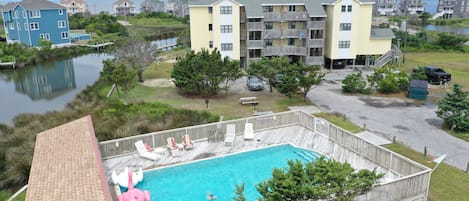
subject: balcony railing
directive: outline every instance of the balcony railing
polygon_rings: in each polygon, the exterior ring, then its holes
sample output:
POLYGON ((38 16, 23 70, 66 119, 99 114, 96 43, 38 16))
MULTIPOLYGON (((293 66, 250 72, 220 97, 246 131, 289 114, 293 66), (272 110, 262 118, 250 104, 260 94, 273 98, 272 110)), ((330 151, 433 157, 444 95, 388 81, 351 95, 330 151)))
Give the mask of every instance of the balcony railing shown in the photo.
POLYGON ((288 29, 286 30, 282 30, 282 35, 283 37, 300 38, 306 38, 307 33, 306 30, 302 29, 288 29))
POLYGON ((310 47, 324 47, 324 39, 308 39, 307 42, 307 46, 310 47))
POLYGON ((262 48, 263 46, 263 40, 247 40, 246 42, 246 46, 249 48, 262 48))
POLYGON ((290 46, 282 47, 274 46, 270 46, 263 49, 263 56, 285 55, 296 55, 305 56, 307 53, 307 49, 304 47, 298 47, 290 46))
POLYGON ((282 36, 282 32, 281 30, 273 29, 266 29, 268 30, 264 30, 264 39, 276 38, 280 38, 282 36))
POLYGON ((324 57, 322 56, 311 56, 313 57, 308 56, 307 58, 306 56, 306 64, 309 65, 320 65, 324 64, 324 57))
POLYGON ((291 20, 300 21, 304 21, 308 20, 308 14, 305 12, 264 12, 264 21, 293 21, 291 20))
POLYGON ((262 30, 263 28, 264 23, 262 22, 247 22, 246 25, 247 29, 250 30, 262 30))
POLYGON ((325 28, 325 21, 308 21, 307 26, 309 27, 307 27, 308 29, 319 30, 324 30, 325 28))

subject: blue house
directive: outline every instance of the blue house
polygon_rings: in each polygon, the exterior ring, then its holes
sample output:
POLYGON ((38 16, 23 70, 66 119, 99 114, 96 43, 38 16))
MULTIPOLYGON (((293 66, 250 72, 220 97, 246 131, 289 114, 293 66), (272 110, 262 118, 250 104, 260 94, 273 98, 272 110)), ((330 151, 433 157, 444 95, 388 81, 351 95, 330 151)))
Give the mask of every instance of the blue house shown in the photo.
POLYGON ((2 10, 2 14, 7 42, 10 43, 20 42, 25 44, 28 46, 38 46, 38 43, 41 38, 49 40, 53 43, 53 46, 62 46, 70 44, 69 27, 68 18, 66 8, 58 4, 50 2, 46 0, 24 0, 20 2, 11 2, 5 5, 2 10))

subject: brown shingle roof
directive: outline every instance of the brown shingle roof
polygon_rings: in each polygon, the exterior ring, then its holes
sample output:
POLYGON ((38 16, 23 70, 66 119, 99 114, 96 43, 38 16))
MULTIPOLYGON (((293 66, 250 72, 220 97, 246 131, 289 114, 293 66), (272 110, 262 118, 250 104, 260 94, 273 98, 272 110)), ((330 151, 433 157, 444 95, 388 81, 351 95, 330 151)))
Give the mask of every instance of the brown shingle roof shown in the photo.
POLYGON ((94 130, 92 124, 91 115, 43 132, 37 135, 33 159, 29 179, 26 197, 26 201, 111 201, 110 192, 106 180, 94 130))

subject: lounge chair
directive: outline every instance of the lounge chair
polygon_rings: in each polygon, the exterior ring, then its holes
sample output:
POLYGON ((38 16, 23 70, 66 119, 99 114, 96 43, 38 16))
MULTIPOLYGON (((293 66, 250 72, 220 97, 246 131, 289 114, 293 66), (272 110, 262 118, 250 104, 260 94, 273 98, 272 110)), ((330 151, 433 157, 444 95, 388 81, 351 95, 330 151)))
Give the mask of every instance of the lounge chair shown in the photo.
POLYGON ((135 145, 139 154, 142 158, 144 158, 156 161, 156 160, 160 160, 162 158, 161 155, 157 154, 156 153, 147 151, 147 150, 142 140, 138 140, 140 141, 135 142, 135 145))
POLYGON ((251 123, 247 123, 245 124, 244 135, 244 139, 247 140, 253 140, 254 138, 253 124, 251 123))
POLYGON ((225 141, 224 139, 225 146, 230 146, 228 145, 232 146, 235 139, 236 132, 235 129, 235 124, 227 124, 226 129, 227 129, 225 135, 225 141))
POLYGON ((183 136, 183 144, 182 142, 184 149, 192 149, 193 147, 193 142, 190 137, 190 135, 187 135, 187 134, 183 136))
POLYGON ((167 146, 172 156, 178 156, 180 155, 180 151, 179 150, 184 148, 182 144, 177 144, 174 138, 175 137, 170 137, 168 138, 167 139, 167 146))

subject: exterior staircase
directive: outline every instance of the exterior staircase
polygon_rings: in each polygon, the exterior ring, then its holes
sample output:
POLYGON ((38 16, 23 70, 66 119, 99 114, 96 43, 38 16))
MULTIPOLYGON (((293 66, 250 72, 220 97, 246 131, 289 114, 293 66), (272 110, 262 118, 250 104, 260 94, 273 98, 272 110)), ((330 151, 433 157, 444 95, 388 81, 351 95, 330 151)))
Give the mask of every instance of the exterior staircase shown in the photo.
POLYGON ((400 50, 397 46, 393 45, 392 46, 391 50, 390 50, 375 60, 374 68, 375 67, 381 67, 395 60, 399 60, 402 54, 400 50))

